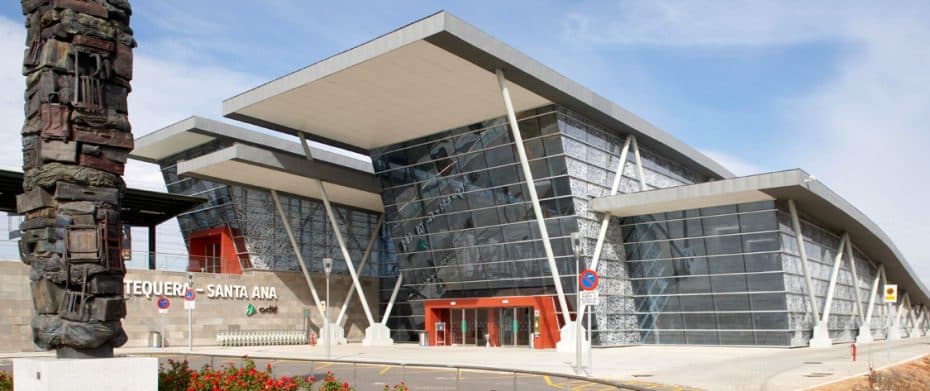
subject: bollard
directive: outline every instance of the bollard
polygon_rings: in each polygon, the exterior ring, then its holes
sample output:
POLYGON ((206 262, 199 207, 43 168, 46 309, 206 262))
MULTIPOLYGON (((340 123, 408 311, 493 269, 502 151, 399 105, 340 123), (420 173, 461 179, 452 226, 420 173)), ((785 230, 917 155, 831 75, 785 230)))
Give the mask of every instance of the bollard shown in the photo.
POLYGON ((852 361, 855 362, 856 362, 857 356, 857 348, 855 343, 854 343, 850 345, 851 351, 852 361))
POLYGON ((460 391, 461 390, 460 385, 460 373, 461 369, 460 368, 456 368, 456 391, 460 391))
POLYGON ((354 383, 357 387, 358 386, 357 373, 357 362, 353 362, 353 385, 354 383))
POLYGON ((513 374, 513 390, 516 391, 517 389, 517 372, 514 371, 513 374))

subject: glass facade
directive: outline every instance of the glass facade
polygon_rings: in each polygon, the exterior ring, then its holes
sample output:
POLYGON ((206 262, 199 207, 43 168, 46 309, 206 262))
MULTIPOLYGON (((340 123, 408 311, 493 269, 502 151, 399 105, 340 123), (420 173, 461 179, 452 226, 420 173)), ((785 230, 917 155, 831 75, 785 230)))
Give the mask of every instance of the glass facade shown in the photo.
MULTIPOLYGON (((418 331, 425 330, 424 300, 509 296, 553 296, 557 312, 574 308, 560 309, 527 186, 535 186, 567 300, 574 304, 576 272, 568 234, 579 230, 585 238, 585 254, 592 255, 602 216, 589 210, 590 199, 608 195, 618 166, 624 136, 561 106, 546 106, 517 114, 534 181, 529 185, 523 176, 506 118, 496 118, 370 151, 376 177, 380 180, 386 220, 364 275, 380 277, 380 309, 383 314, 399 274, 405 277, 388 324, 396 342, 414 341, 418 331)), ((600 303, 593 308, 593 336, 596 345, 661 344, 807 346, 813 325, 794 232, 784 201, 768 201, 611 219, 598 265, 600 303)), ((178 218, 185 236, 200 230, 227 226, 242 233, 254 267, 271 270, 300 270, 268 191, 177 176, 174 163, 226 147, 230 144, 216 141, 165 160, 161 166, 170 192, 205 197, 209 202, 178 218)), ((312 271, 321 272, 319 258, 343 259, 320 201, 282 194, 281 199, 312 271)), ((865 307, 877 268, 858 249, 854 253, 859 278, 855 280, 846 260, 840 268, 829 327, 834 342, 853 341, 858 327, 857 296, 865 307)), ((823 307, 840 236, 811 219, 801 216, 817 306, 823 307)), ((646 146, 640 147, 647 189, 674 187, 718 179, 702 175, 695 168, 665 157, 646 146)), ((379 217, 377 213, 336 206, 350 251, 357 265, 379 217)), ((620 193, 641 192, 632 149, 621 171, 620 193)), ((871 327, 877 340, 884 336, 885 306, 875 303, 871 327)), ((344 262, 336 262, 336 272, 345 272, 344 262)), ((902 336, 908 331, 902 322, 902 336)))
POLYGON ((676 344, 771 345, 787 345, 789 340, 788 317, 775 206, 773 202, 756 203, 672 212, 622 219, 623 243, 636 307, 637 329, 643 343, 676 344))
MULTIPOLYGON (((424 328, 422 300, 442 298, 524 295, 553 295, 555 291, 532 207, 506 118, 497 118, 370 151, 375 171, 381 181, 388 232, 396 250, 398 272, 404 274, 404 286, 389 322, 397 340, 408 340, 424 328)), ((568 238, 570 233, 581 230, 587 235, 592 248, 597 229, 591 229, 600 218, 587 211, 589 198, 605 194, 613 177, 623 141, 622 137, 562 107, 547 106, 518 114, 520 129, 563 287, 572 302, 574 297, 575 265, 568 238)), ((643 155, 649 183, 653 186, 664 187, 690 183, 699 177, 689 170, 645 149, 643 155)), ((618 314, 625 312, 616 303, 631 300, 616 293, 621 283, 606 282, 615 298, 606 307, 618 314)), ((385 275, 382 281, 382 309, 389 299, 393 276, 385 275)), ((631 178, 624 178, 622 192, 638 191, 631 178)))
MULTIPOLYGON (((207 202, 177 217, 186 243, 197 232, 217 228, 229 228, 232 235, 241 235, 245 248, 238 251, 247 251, 250 265, 254 269, 285 271, 300 271, 296 256, 289 241, 282 221, 274 206, 269 191, 235 184, 229 184, 177 175, 177 162, 206 154, 231 146, 233 142, 217 140, 191 149, 159 162, 169 192, 206 198, 207 202)), ((335 259, 333 273, 349 273, 321 201, 279 192, 280 200, 301 248, 302 255, 311 272, 322 272, 321 258, 328 257, 335 259)), ((334 205, 334 210, 341 220, 340 228, 355 266, 358 267, 372 233, 377 225, 380 215, 375 212, 334 205)), ((360 276, 377 277, 383 266, 380 260, 391 260, 384 238, 378 237, 364 272, 360 276)))

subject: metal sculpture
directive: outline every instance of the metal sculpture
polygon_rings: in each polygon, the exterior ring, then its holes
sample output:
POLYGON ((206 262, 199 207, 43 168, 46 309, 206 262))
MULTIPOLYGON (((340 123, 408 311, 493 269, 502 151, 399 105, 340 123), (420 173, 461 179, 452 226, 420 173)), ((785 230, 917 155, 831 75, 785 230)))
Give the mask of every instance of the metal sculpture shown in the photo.
POLYGON ((136 45, 129 24, 131 9, 128 0, 20 0, 28 31, 22 72, 26 75, 25 122, 22 131, 23 149, 24 193, 17 197, 17 210, 26 217, 21 226, 20 252, 22 261, 31 266, 30 278, 35 311, 32 324, 34 342, 43 349, 56 349, 59 358, 111 357, 114 349, 128 340, 120 322, 126 313, 123 291, 124 264, 121 255, 121 229, 120 206, 125 186, 121 175, 133 142, 126 103, 132 76, 132 50, 136 45))

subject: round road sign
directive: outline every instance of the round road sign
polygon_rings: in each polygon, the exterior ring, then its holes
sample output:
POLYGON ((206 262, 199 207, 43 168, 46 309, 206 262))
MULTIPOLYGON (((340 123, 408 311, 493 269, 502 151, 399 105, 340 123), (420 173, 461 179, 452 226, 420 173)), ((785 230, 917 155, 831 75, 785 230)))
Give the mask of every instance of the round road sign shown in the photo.
POLYGON ((589 269, 581 272, 579 276, 579 284, 582 290, 594 290, 598 286, 599 280, 599 275, 594 271, 589 269))
POLYGON ((186 301, 194 301, 196 296, 195 291, 191 288, 189 288, 185 290, 184 297, 186 301))
POLYGON ((169 308, 170 304, 170 300, 166 297, 165 296, 161 296, 157 301, 157 305, 159 309, 165 310, 169 308))

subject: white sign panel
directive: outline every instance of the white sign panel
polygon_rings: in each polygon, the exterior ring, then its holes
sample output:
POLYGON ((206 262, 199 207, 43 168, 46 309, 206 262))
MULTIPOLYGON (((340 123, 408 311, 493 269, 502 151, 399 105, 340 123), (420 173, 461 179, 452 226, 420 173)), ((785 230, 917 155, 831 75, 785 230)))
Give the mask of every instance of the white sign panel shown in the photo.
POLYGON ((884 287, 884 303, 897 303, 897 295, 898 291, 897 284, 886 284, 884 287))
POLYGON ((588 290, 586 291, 580 291, 580 297, 581 305, 586 306, 594 306, 599 304, 599 295, 597 290, 588 290))
POLYGON ((185 310, 194 310, 196 306, 196 301, 190 300, 185 300, 184 302, 184 306, 185 310))

